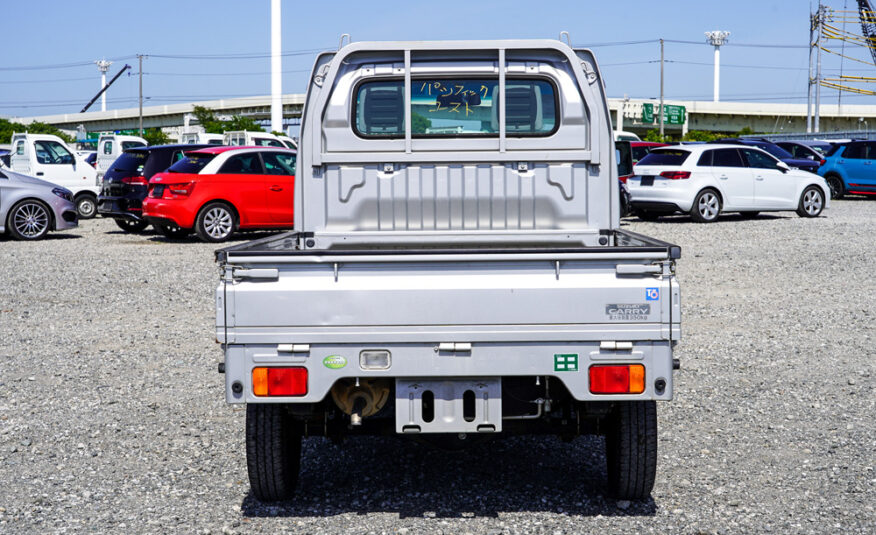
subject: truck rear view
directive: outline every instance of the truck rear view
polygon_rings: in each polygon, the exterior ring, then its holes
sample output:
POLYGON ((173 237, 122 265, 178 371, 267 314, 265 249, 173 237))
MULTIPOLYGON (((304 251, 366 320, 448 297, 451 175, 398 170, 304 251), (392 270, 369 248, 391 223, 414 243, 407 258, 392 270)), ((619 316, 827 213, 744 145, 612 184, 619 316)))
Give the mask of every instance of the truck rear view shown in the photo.
POLYGON ((555 434, 568 438, 590 433, 606 435, 609 492, 623 499, 647 498, 656 476, 656 401, 672 399, 673 347, 680 337, 680 297, 674 273, 678 247, 620 229, 616 159, 603 83, 593 54, 550 40, 491 41, 355 43, 318 58, 310 79, 302 120, 295 198, 295 231, 222 250, 216 254, 223 273, 216 295, 217 337, 225 349, 226 401, 247 404, 246 439, 249 477, 255 497, 267 501, 291 498, 298 479, 302 437, 394 434, 455 446, 507 434, 555 434))

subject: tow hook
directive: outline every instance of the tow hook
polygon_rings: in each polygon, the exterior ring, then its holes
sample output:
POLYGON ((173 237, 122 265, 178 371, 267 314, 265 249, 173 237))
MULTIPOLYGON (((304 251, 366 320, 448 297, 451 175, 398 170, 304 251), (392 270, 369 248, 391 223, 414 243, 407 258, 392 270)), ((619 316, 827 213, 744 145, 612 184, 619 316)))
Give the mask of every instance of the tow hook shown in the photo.
POLYGON ((676 358, 673 358, 673 367, 672 365, 673 370, 679 370, 681 366, 680 365, 680 360, 676 358))

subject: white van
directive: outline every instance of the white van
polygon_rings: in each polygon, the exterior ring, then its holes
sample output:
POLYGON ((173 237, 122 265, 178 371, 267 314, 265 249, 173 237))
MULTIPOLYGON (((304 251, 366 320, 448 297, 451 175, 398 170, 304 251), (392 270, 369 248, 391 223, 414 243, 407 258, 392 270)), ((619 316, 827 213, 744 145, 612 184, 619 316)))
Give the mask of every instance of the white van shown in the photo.
POLYGON ((10 157, 10 166, 13 171, 40 178, 71 190, 74 195, 74 201, 81 220, 95 217, 97 196, 100 190, 98 185, 96 169, 86 162, 84 158, 74 153, 60 137, 54 135, 42 134, 14 133, 11 140, 12 150, 10 157))
POLYGON ((121 155, 123 151, 131 148, 144 147, 149 144, 144 138, 130 135, 108 134, 104 134, 99 137, 97 155, 97 164, 96 166, 99 179, 107 172, 114 161, 121 155))
POLYGON ((284 148, 290 148, 279 139, 276 135, 265 132, 235 131, 229 131, 224 133, 224 145, 239 146, 266 146, 284 148))
POLYGON ((180 135, 180 140, 178 141, 182 144, 199 144, 222 145, 224 138, 224 134, 219 134, 200 132, 188 132, 180 135))

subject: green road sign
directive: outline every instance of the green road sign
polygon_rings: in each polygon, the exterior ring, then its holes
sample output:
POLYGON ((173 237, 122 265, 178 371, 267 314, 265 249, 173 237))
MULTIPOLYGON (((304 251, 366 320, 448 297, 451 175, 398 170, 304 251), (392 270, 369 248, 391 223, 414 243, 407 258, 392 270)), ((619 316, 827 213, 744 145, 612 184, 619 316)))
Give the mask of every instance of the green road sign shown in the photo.
POLYGON ((641 122, 647 124, 652 124, 654 121, 654 108, 653 104, 649 103, 644 103, 643 106, 642 113, 641 122))
MULTIPOLYGON (((664 105, 664 124, 677 125, 683 125, 686 121, 686 109, 684 106, 672 105, 664 105)), ((659 117, 655 117, 654 105, 651 103, 643 103, 641 119, 641 122, 645 124, 652 124, 656 121, 659 121, 659 117)))

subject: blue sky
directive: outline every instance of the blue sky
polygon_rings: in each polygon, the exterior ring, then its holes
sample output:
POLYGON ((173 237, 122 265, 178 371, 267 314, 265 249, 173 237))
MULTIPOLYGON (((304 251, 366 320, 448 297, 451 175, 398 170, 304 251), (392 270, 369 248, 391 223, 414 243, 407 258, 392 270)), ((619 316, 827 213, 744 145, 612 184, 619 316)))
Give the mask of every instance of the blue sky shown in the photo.
MULTIPOLYGON (((555 38, 562 29, 570 32, 575 45, 592 45, 601 65, 609 96, 654 97, 658 96, 659 46, 655 43, 611 45, 607 43, 664 39, 704 42, 704 31, 719 29, 731 32, 730 44, 722 49, 722 100, 805 102, 807 71, 810 0, 658 1, 467 1, 463 2, 341 1, 302 2, 283 0, 283 93, 302 92, 317 49, 336 47, 340 34, 349 32, 355 40, 555 38), (763 44, 803 46, 799 48, 752 46, 763 44)), ((78 112, 99 88, 99 74, 92 60, 118 58, 110 68, 110 76, 128 62, 137 72, 136 53, 148 54, 143 67, 145 106, 269 93, 270 0, 192 2, 156 0, 147 2, 61 1, 26 2, 3 0, 5 26, 0 36, 0 116, 27 116, 78 112)), ((704 44, 666 43, 666 98, 711 100, 713 48, 704 44)), ((137 77, 124 75, 108 92, 108 109, 137 107, 137 77)), ((874 76, 875 67, 845 62, 845 73, 874 76)), ((874 104, 876 97, 843 95, 844 103, 874 104)), ((856 2, 849 0, 825 0, 830 7, 854 9, 856 2)), ((837 92, 824 90, 823 103, 836 103, 837 92)), ((838 57, 824 57, 825 68, 839 68, 838 57)), ((849 55, 869 60, 866 50, 846 50, 849 55)), ((860 33, 860 27, 849 25, 848 30, 860 33)))

